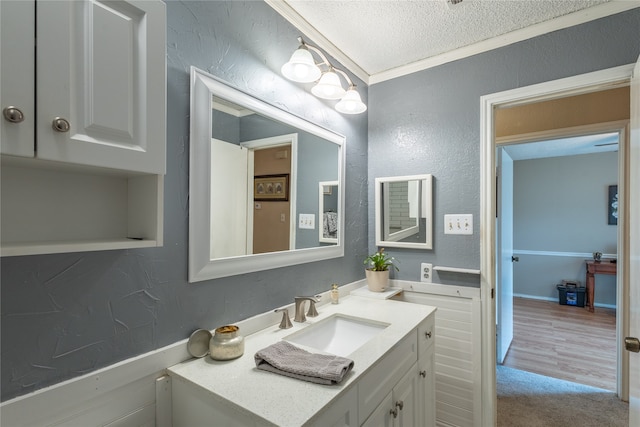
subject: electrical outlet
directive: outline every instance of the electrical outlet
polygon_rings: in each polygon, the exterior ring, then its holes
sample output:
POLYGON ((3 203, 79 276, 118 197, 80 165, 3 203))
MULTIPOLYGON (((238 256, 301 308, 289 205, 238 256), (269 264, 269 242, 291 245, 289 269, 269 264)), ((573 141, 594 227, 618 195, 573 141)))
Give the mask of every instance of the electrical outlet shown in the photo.
POLYGON ((432 273, 433 267, 431 263, 421 263, 420 277, 420 281, 426 283, 432 283, 432 273))
POLYGON ((315 227, 315 214, 299 214, 299 226, 297 226, 301 229, 314 229, 315 227))
POLYGON ((469 235, 473 234, 473 214, 444 214, 444 234, 450 234, 469 235))

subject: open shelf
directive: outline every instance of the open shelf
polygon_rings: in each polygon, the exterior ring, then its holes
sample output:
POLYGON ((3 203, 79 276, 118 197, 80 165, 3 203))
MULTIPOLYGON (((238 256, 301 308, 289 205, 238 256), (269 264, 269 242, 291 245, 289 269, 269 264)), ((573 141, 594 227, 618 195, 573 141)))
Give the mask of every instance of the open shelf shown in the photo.
POLYGON ((432 268, 436 271, 449 272, 455 273, 470 274, 478 275, 482 272, 478 269, 472 269, 462 268, 452 267, 436 266, 432 268))
POLYGON ((6 161, 3 155, 1 175, 2 202, 1 207, 0 256, 13 256, 120 249, 142 248, 162 246, 163 208, 163 175, 133 174, 128 172, 50 165, 44 167, 38 162, 6 161))

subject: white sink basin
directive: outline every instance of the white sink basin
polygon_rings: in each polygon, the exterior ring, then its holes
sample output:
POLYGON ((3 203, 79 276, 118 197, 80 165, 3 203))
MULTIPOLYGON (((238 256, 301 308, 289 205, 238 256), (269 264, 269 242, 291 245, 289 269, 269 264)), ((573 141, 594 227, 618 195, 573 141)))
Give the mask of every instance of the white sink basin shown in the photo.
POLYGON ((361 318, 347 316, 340 314, 335 314, 331 316, 283 338, 284 340, 297 345, 341 356, 347 356, 364 344, 384 329, 390 324, 361 318))

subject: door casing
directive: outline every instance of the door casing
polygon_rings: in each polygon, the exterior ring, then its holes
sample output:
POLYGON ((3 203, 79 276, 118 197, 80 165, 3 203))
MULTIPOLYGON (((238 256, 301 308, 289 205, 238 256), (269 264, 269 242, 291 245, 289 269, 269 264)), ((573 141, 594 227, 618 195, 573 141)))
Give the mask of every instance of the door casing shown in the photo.
MULTIPOLYGON (((481 97, 481 222, 481 288, 482 310, 482 366, 481 370, 483 398, 482 407, 482 425, 496 425, 497 417, 497 401, 495 364, 496 358, 496 308, 494 302, 496 278, 496 262, 495 258, 496 240, 496 189, 495 185, 496 167, 496 149, 494 125, 494 109, 499 106, 515 105, 580 94, 629 84, 633 71, 634 64, 622 66, 487 95, 481 97)), ((623 292, 618 293, 617 301, 619 309, 618 320, 624 326, 618 329, 618 344, 628 329, 628 313, 625 296, 628 292, 628 255, 624 242, 628 233, 628 210, 621 206, 620 210, 622 214, 618 224, 619 251, 618 256, 618 281, 622 281, 623 292)), ((625 144, 620 144, 621 155, 619 187, 619 193, 623 195, 628 183, 629 171, 626 157, 628 138, 625 138, 625 144)), ((625 375, 618 375, 622 389, 621 398, 625 399, 625 389, 628 394, 628 380, 625 375)), ((628 369, 628 354, 619 351, 623 373, 628 369)))

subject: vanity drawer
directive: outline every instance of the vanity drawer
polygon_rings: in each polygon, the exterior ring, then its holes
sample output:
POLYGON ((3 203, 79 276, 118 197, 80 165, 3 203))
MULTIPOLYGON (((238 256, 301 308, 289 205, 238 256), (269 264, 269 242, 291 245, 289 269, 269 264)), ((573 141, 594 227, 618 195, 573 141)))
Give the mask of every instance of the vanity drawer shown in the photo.
POLYGON ((396 344, 392 350, 386 355, 362 377, 358 384, 358 412, 359 424, 362 424, 389 393, 400 379, 401 379, 417 360, 417 352, 418 348, 417 335, 417 329, 414 329, 410 334, 396 344))
POLYGON ((418 327, 418 339, 419 355, 422 356, 433 344, 435 340, 435 314, 431 314, 428 318, 423 321, 418 327))

